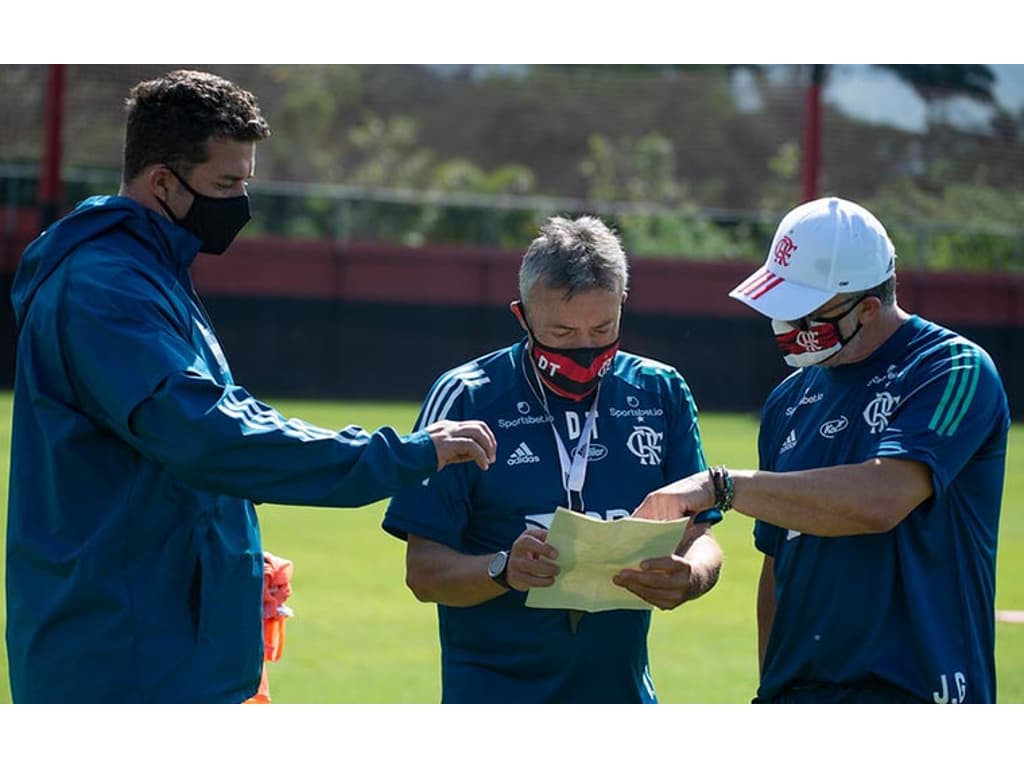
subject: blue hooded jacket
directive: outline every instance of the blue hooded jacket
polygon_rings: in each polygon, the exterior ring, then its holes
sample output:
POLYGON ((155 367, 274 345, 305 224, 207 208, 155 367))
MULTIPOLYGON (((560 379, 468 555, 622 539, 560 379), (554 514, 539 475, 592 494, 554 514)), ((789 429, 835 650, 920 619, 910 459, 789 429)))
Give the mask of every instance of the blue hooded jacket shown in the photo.
POLYGON ((37 238, 24 252, 11 290, 18 330, 8 518, 6 574, 7 642, 12 696, 15 702, 241 702, 256 692, 262 666, 262 553, 254 502, 352 507, 383 498, 434 473, 438 459, 430 436, 423 430, 404 437, 385 427, 371 434, 353 425, 337 432, 285 417, 235 384, 212 328, 195 295, 188 271, 201 243, 192 234, 126 197, 91 197, 37 238))

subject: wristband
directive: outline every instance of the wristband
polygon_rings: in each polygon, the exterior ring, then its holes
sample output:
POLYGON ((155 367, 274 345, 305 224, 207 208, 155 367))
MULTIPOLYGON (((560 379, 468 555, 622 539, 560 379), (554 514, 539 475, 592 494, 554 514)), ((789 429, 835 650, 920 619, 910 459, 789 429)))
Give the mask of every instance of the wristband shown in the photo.
POLYGON ((734 482, 725 465, 715 467, 709 467, 709 475, 712 485, 714 493, 714 507, 723 513, 731 509, 734 496, 734 482))

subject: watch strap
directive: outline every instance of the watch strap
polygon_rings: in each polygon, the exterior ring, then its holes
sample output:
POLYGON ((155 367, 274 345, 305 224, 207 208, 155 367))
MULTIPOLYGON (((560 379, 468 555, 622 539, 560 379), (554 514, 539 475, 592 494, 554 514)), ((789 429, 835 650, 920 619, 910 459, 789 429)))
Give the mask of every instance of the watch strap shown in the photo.
POLYGON ((493 571, 493 560, 488 569, 488 574, 493 581, 506 589, 511 589, 511 585, 507 582, 507 572, 510 554, 508 551, 503 551, 497 554, 504 554, 504 561, 500 570, 496 572, 493 571))

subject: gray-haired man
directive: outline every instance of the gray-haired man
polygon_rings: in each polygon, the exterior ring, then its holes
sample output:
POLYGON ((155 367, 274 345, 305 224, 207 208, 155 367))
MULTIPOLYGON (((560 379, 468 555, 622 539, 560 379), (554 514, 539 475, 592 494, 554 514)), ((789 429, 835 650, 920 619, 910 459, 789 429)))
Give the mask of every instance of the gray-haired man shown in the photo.
MULTIPOLYGON (((650 611, 618 610, 587 614, 525 607, 526 589, 551 585, 558 570, 558 554, 545 540, 556 505, 603 519, 625 517, 655 487, 705 468, 695 406, 684 379, 670 366, 619 351, 619 326, 628 283, 626 256, 616 235, 598 218, 551 219, 525 253, 520 273, 520 299, 510 305, 527 336, 522 341, 446 372, 431 388, 419 418, 421 425, 440 418, 479 419, 490 423, 504 449, 488 472, 454 467, 394 497, 385 519, 384 529, 407 541, 407 582, 419 600, 438 603, 444 702, 655 702, 656 697, 649 670, 646 642, 650 611)), ((707 520, 691 526, 674 556, 646 562, 645 570, 624 570, 613 580, 654 606, 669 610, 713 587, 721 564, 721 551, 709 533, 707 520)))

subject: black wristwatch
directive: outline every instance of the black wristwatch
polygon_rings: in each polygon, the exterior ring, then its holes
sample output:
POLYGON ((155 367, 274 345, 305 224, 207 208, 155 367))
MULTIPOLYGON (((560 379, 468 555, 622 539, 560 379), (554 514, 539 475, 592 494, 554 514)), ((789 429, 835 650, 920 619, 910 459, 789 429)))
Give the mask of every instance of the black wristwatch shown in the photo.
POLYGON ((512 589, 506 578, 509 556, 509 551, 498 551, 491 559, 488 566, 488 575, 494 582, 507 589, 512 589))

